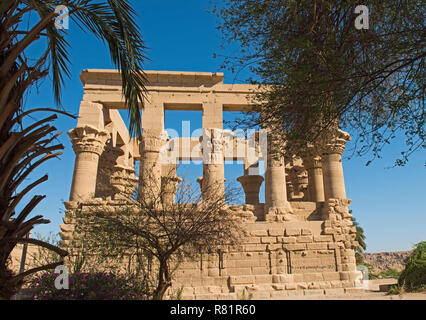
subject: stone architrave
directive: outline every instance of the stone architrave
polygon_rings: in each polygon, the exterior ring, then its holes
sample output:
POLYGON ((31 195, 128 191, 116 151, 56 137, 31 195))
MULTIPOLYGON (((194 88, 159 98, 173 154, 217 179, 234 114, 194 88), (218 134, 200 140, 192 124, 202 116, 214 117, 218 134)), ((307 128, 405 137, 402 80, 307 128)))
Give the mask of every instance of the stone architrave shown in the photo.
POLYGON ((76 156, 74 171, 70 195, 70 201, 80 201, 93 198, 95 194, 97 174, 98 170, 99 158, 103 151, 104 151, 105 145, 110 136, 108 132, 104 130, 100 130, 92 125, 86 125, 81 127, 77 127, 67 133, 70 137, 76 156))
POLYGON ((347 133, 339 129, 333 129, 326 136, 326 138, 322 146, 322 166, 323 176, 324 194, 325 200, 332 199, 345 199, 346 197, 344 178, 342 162, 341 158, 344 151, 346 142, 350 140, 350 135, 347 133))

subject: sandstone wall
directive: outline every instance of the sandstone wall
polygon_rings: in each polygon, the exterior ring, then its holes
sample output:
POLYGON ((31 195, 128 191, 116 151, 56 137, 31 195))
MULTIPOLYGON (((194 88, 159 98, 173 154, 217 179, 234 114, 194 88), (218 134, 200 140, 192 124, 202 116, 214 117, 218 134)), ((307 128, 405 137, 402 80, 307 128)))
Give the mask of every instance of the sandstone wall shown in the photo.
MULTIPOLYGON (((183 287, 183 299, 241 299, 244 293, 256 299, 277 299, 281 297, 311 295, 338 295, 360 291, 355 282, 359 275, 356 271, 354 250, 356 229, 352 226, 351 217, 348 211, 349 199, 330 199, 321 207, 308 203, 299 202, 295 204, 294 221, 280 222, 257 221, 258 212, 262 206, 253 206, 249 205, 229 207, 241 220, 248 234, 238 246, 227 247, 215 253, 201 255, 197 261, 186 261, 181 264, 175 274, 171 292, 183 287)), ((76 244, 73 232, 75 228, 73 216, 75 214, 83 214, 88 207, 91 211, 95 207, 112 212, 120 206, 120 202, 96 200, 80 206, 77 213, 75 209, 76 203, 68 202, 61 235, 63 246, 69 248, 76 244)))

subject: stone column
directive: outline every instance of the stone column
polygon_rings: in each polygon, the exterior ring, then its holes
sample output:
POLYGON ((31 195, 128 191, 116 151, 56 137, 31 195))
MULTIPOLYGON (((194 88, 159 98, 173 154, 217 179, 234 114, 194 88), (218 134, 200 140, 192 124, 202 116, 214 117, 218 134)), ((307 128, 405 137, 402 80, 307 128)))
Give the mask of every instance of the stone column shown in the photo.
MULTIPOLYGON (((169 160, 172 159, 165 159, 171 162, 162 161, 162 176, 161 180, 162 188, 162 192, 161 197, 163 206, 170 206, 175 203, 175 199, 179 184, 183 179, 177 176, 177 166, 175 162, 169 160)), ((162 141, 168 141, 168 136, 167 139, 163 138, 162 141)))
POLYGON ((308 179, 306 171, 303 166, 296 164, 288 170, 289 172, 288 177, 291 183, 292 189, 290 193, 291 197, 290 199, 294 201, 302 201, 306 199, 307 189, 308 183, 308 179))
POLYGON ((268 135, 266 168, 265 177, 265 221, 287 221, 292 220, 292 209, 287 199, 285 165, 284 158, 277 147, 276 143, 279 143, 280 139, 274 139, 272 136, 268 135))
POLYGON ((136 185, 138 180, 134 174, 135 170, 130 167, 119 165, 114 166, 114 172, 110 178, 110 183, 113 189, 114 193, 114 200, 132 200, 132 198, 136 189, 136 185))
POLYGON ((203 200, 223 198, 224 196, 224 166, 223 143, 223 135, 221 129, 203 129, 202 145, 203 159, 203 171, 202 188, 203 200))
POLYGON ((116 192, 113 188, 111 184, 110 177, 114 174, 117 161, 120 156, 124 154, 123 150, 118 147, 112 147, 111 145, 107 145, 104 151, 101 155, 99 160, 99 164, 97 176, 96 185, 95 197, 105 199, 109 197, 113 197, 116 192))
POLYGON ((317 156, 306 156, 303 160, 304 166, 308 173, 308 201, 317 202, 324 202, 324 193, 323 176, 321 160, 321 157, 317 156))
POLYGON ((140 166, 139 185, 138 196, 140 201, 147 205, 155 203, 158 204, 161 202, 160 196, 161 190, 161 171, 160 152, 163 142, 160 138, 160 132, 156 132, 155 130, 150 130, 144 129, 140 145, 140 166))
POLYGON ((177 176, 163 176, 161 181, 162 183, 162 202, 163 206, 170 206, 174 204, 175 202, 175 198, 178 186, 178 185, 182 180, 183 179, 177 176))
POLYGON ((67 132, 71 139, 76 156, 74 171, 70 195, 70 201, 79 201, 93 198, 95 194, 97 174, 99 161, 99 157, 103 152, 106 142, 109 138, 109 133, 104 130, 100 130, 93 126, 89 125, 81 126, 67 132))
POLYGON ((262 176, 258 175, 245 175, 238 178, 237 179, 241 184, 244 190, 245 194, 245 203, 254 205, 259 204, 259 193, 262 182, 263 183, 264 179, 262 176))
POLYGON ((329 133, 322 147, 322 164, 323 176, 324 194, 325 200, 332 199, 345 199, 346 197, 343 170, 341 157, 344 151, 346 142, 350 140, 350 135, 347 133, 339 129, 335 129, 329 133))

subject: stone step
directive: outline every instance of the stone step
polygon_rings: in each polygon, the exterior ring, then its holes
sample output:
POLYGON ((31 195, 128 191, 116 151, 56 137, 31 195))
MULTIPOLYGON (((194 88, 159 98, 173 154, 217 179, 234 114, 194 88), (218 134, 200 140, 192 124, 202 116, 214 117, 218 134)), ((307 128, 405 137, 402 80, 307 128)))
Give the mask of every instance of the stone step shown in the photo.
POLYGON ((264 291, 248 291, 214 294, 204 294, 202 293, 182 296, 182 300, 271 300, 269 299, 277 300, 291 298, 291 299, 300 297, 304 299, 308 298, 323 297, 339 297, 347 295, 360 294, 366 292, 361 288, 332 288, 328 289, 306 289, 300 290, 264 291))
POLYGON ((353 285, 340 281, 335 282, 309 283, 304 282, 294 283, 277 283, 255 284, 248 284, 234 285, 230 287, 226 286, 204 286, 183 288, 182 297, 184 300, 199 299, 207 299, 211 300, 220 299, 270 299, 278 299, 286 297, 299 296, 339 296, 347 294, 353 294, 366 292, 363 288, 354 288, 353 285))

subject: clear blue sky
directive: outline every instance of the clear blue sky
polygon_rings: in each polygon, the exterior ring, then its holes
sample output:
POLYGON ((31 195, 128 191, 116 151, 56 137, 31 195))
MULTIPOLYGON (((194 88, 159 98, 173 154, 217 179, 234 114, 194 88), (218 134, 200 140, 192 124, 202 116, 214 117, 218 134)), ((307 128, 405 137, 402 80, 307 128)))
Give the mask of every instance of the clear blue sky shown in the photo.
MULTIPOLYGON (((407 250, 415 243, 426 239, 426 196, 425 151, 417 152, 406 167, 388 169, 402 149, 401 140, 396 141, 385 150, 383 160, 374 162, 366 168, 365 163, 369 158, 355 158, 344 161, 344 167, 347 195, 352 201, 351 207, 354 215, 365 230, 367 237, 368 252, 407 250)), ((221 43, 220 35, 216 29, 216 18, 205 11, 209 6, 209 0, 187 0, 183 1, 167 0, 147 0, 145 1, 133 1, 135 10, 139 13, 138 21, 144 38, 149 49, 147 53, 150 60, 145 66, 146 70, 225 72, 225 83, 242 82, 247 79, 248 74, 241 74, 237 77, 229 72, 220 69, 221 60, 212 58, 214 53, 233 53, 228 47, 224 51, 219 48, 221 43)), ((61 116, 55 126, 63 133, 59 140, 65 145, 64 155, 59 159, 51 160, 33 174, 28 181, 48 173, 49 181, 38 187, 35 194, 46 194, 47 198, 37 208, 32 215, 41 214, 52 221, 49 225, 36 227, 35 231, 47 235, 51 232, 57 233, 63 217, 63 201, 68 200, 73 170, 75 156, 66 132, 76 126, 76 121, 61 116)), ((92 36, 83 33, 71 22, 67 38, 71 46, 70 53, 72 79, 66 80, 66 86, 63 92, 63 106, 69 112, 77 114, 83 92, 79 76, 81 70, 88 68, 112 68, 107 51, 103 45, 92 36)), ((47 78, 38 88, 33 88, 26 100, 26 107, 39 107, 54 106, 51 79, 47 78)), ((201 113, 167 112, 166 117, 166 127, 178 129, 182 120, 190 120, 192 129, 201 128, 201 113)), ((228 181, 242 175, 242 165, 226 165, 225 174, 228 181)), ((201 166, 184 166, 182 172, 186 171, 193 179, 202 175, 201 166)), ((36 54, 40 49, 36 46, 31 50, 36 54)), ((232 119, 232 115, 226 113, 225 119, 232 119)))

